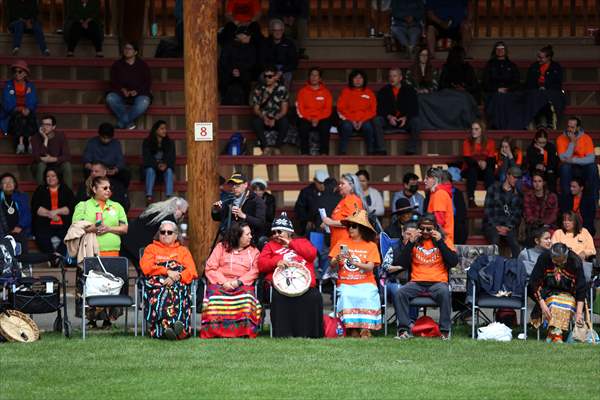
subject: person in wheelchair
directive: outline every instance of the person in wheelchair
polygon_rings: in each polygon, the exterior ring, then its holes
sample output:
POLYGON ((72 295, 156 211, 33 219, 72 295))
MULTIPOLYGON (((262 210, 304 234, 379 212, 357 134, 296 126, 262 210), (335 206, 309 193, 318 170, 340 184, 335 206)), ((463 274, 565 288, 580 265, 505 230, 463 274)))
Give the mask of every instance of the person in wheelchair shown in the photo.
POLYGON ((563 332, 568 331, 571 320, 574 314, 576 323, 583 325, 583 307, 586 294, 586 283, 581 260, 573 250, 563 243, 554 243, 550 249, 539 256, 531 275, 530 283, 532 296, 537 303, 531 314, 532 325, 537 328, 547 323, 547 342, 563 342, 563 332))
POLYGON ((147 279, 144 282, 144 298, 149 335, 153 338, 164 338, 169 340, 184 339, 189 337, 191 329, 191 298, 190 285, 192 281, 198 277, 195 263, 188 248, 182 245, 180 234, 177 224, 170 220, 163 220, 160 224, 153 243, 147 246, 140 261, 140 266, 147 279))
POLYGON ((234 222, 229 229, 225 232, 223 240, 217 244, 206 262, 205 274, 207 281, 206 293, 203 302, 201 333, 201 338, 229 337, 242 337, 255 338, 259 330, 262 308, 256 297, 254 284, 259 272, 257 264, 259 256, 259 250, 252 245, 252 236, 251 229, 247 222, 234 222))
POLYGON ((426 213, 418 221, 418 232, 411 236, 400 252, 399 256, 395 257, 394 265, 406 266, 410 280, 396 292, 397 300, 393 303, 397 306, 398 334, 395 339, 407 339, 412 336, 409 329, 410 323, 410 301, 424 292, 429 294, 440 307, 440 318, 439 322, 442 339, 449 339, 451 320, 451 302, 450 289, 448 284, 449 270, 458 264, 458 258, 453 246, 444 235, 433 214, 426 213))
POLYGON ((314 261, 317 255, 317 250, 306 238, 292 238, 294 230, 293 225, 286 213, 282 212, 280 216, 273 221, 271 230, 272 234, 271 240, 264 245, 258 260, 258 267, 261 273, 265 274, 265 280, 273 285, 270 314, 274 337, 298 337, 319 338, 323 336, 323 302, 321 294, 317 288, 314 267, 314 261), (281 275, 286 277, 282 285, 273 283, 275 270, 279 267, 283 270, 281 275), (293 268, 305 273, 291 274, 289 278, 284 271, 294 272, 288 268, 293 268), (306 291, 299 295, 296 291, 301 289, 306 291))

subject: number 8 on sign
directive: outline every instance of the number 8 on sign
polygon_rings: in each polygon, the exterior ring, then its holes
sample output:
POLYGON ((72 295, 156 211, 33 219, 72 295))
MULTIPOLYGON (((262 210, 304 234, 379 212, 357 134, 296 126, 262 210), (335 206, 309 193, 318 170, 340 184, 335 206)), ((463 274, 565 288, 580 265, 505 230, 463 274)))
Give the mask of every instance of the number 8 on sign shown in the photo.
POLYGON ((213 141, 213 126, 212 122, 198 122, 194 124, 195 141, 213 141))

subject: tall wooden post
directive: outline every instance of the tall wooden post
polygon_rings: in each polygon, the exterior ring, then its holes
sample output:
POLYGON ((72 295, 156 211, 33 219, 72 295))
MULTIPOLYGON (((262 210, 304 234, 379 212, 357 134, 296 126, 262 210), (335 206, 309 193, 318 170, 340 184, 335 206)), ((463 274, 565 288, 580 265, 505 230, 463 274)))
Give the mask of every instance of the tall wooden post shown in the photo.
POLYGON ((211 220, 210 212, 212 203, 218 200, 217 141, 218 108, 217 89, 217 30, 218 0, 184 0, 184 70, 187 143, 187 199, 189 203, 189 227, 190 249, 198 267, 199 273, 203 270, 205 262, 209 255, 210 247, 217 230, 217 224, 211 220), (195 141, 194 124, 198 122, 213 122, 213 141, 195 141))

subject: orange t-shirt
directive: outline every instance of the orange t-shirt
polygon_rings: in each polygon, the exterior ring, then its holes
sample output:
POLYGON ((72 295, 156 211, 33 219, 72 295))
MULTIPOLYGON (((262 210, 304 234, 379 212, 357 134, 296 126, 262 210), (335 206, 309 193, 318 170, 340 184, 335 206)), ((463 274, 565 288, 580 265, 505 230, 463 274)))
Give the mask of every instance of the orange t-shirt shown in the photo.
POLYGON ((376 116, 377 104, 375 95, 369 88, 347 88, 349 87, 343 89, 338 99, 336 104, 338 112, 345 119, 352 121, 364 122, 376 116))
POLYGON ((249 22, 261 11, 261 8, 259 0, 228 0, 226 8, 226 12, 232 15, 234 20, 240 22, 244 23, 249 22))
POLYGON ((539 74, 538 80, 538 84, 540 87, 544 86, 545 82, 545 74, 549 68, 550 67, 550 63, 546 63, 548 64, 541 64, 539 70, 540 76, 539 74))
MULTIPOLYGON (((340 252, 340 248, 342 244, 347 246, 351 258, 356 262, 366 263, 373 262, 377 267, 381 261, 379 251, 377 245, 373 242, 367 242, 363 240, 357 241, 350 239, 343 239, 334 246, 331 246, 330 257, 335 258, 340 252)), ((338 278, 337 284, 350 284, 350 285, 367 283, 376 284, 373 271, 364 271, 344 261, 344 265, 339 267, 338 278)))
POLYGON ((306 84, 297 94, 296 105, 298 115, 302 118, 309 120, 320 120, 330 117, 332 110, 332 96, 330 91, 321 83, 318 89, 313 89, 310 85, 306 84))
MULTIPOLYGON (((350 194, 342 199, 335 208, 332 213, 331 218, 337 221, 341 221, 350 216, 358 209, 364 209, 361 199, 356 194, 350 194)), ((331 231, 331 238, 330 242, 332 247, 341 239, 349 239, 348 228, 344 227, 330 227, 331 231)))
POLYGON ((452 245, 449 247, 453 247, 454 239, 454 210, 451 195, 445 190, 438 185, 435 191, 432 192, 430 198, 427 211, 430 213, 443 212, 444 214, 444 224, 441 226, 447 239, 452 245))
POLYGON ((485 160, 488 158, 496 158, 496 148, 494 140, 490 139, 487 140, 485 148, 483 148, 481 143, 476 143, 473 145, 469 139, 465 139, 463 143, 463 157, 470 157, 478 161, 481 160, 485 160))
POLYGON ((21 109, 25 107, 26 95, 27 89, 25 81, 19 82, 14 81, 15 92, 16 102, 16 107, 20 109, 21 109))
MULTIPOLYGON (((590 154, 594 153, 594 146, 593 141, 591 137, 585 133, 583 133, 576 138, 575 147, 572 156, 575 158, 581 158, 589 155, 590 154)), ((570 139, 564 134, 561 134, 556 141, 557 147, 557 151, 559 155, 565 153, 570 143, 570 139)))
POLYGON ((416 245, 413 248, 412 252, 411 281, 420 282, 448 282, 448 270, 444 264, 441 253, 438 248, 434 245, 432 240, 425 240, 422 244, 416 245))
MULTIPOLYGON (((51 204, 51 210, 55 210, 59 208, 58 199, 58 189, 49 189, 51 204)), ((58 220, 57 221, 51 220, 50 225, 63 225, 63 222, 61 216, 58 216, 58 220)))
POLYGON ((580 196, 575 196, 573 199, 573 211, 579 213, 581 201, 581 196, 579 195, 580 196))

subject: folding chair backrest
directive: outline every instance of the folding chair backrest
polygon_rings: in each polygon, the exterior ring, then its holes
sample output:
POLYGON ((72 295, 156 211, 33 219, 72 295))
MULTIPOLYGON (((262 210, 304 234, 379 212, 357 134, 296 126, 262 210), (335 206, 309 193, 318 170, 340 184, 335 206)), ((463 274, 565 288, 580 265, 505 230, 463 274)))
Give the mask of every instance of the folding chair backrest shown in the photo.
POLYGON ((394 247, 399 243, 400 239, 396 238, 390 238, 387 233, 383 232, 380 235, 379 245, 381 258, 383 259, 387 253, 389 249, 394 247))
MULTIPOLYGON (((129 262, 127 258, 123 257, 100 257, 105 270, 117 277, 122 278, 125 283, 121 291, 122 295, 128 295, 128 274, 129 262)), ((85 276, 90 270, 103 271, 96 257, 85 257, 83 265, 85 276)))
POLYGON ((467 271, 472 263, 481 255, 499 255, 499 249, 497 245, 455 245, 455 249, 459 259, 458 265, 451 269, 450 274, 450 283, 454 292, 466 292, 466 287, 467 271))

